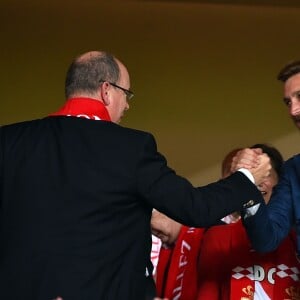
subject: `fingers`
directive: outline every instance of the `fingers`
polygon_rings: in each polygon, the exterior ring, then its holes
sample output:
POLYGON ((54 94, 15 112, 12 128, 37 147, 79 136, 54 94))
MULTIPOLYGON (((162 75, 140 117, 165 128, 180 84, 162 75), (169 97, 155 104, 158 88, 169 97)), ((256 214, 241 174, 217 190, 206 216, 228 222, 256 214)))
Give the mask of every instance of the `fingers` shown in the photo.
POLYGON ((263 154, 263 152, 261 148, 251 148, 251 150, 255 152, 255 153, 259 155, 259 154, 263 154))
POLYGON ((272 167, 268 155, 262 152, 262 149, 258 148, 250 149, 251 148, 246 148, 239 151, 234 157, 232 161, 231 168, 231 172, 234 172, 241 168, 245 168, 249 170, 252 174, 254 178, 256 185, 260 184, 269 176, 272 167))
POLYGON ((260 163, 260 157, 261 153, 262 153, 260 148, 253 149, 247 148, 244 149, 239 151, 238 151, 236 155, 233 158, 231 166, 231 172, 234 172, 241 168, 248 168, 246 169, 256 168, 260 163))
POLYGON ((164 215, 157 211, 153 212, 152 213, 151 222, 151 227, 153 234, 159 233, 162 230, 160 229, 164 226, 162 225, 164 222, 164 215))
POLYGON ((265 170, 265 174, 262 179, 262 180, 267 178, 265 177, 269 177, 271 172, 272 167, 271 163, 270 158, 267 154, 263 153, 264 154, 260 155, 260 167, 265 170))
POLYGON ((252 174, 255 180, 256 185, 260 185, 270 174, 272 167, 271 162, 270 164, 270 159, 266 153, 260 155, 260 164, 255 168, 249 169, 249 170, 252 174))
POLYGON ((171 227, 174 221, 162 213, 161 213, 157 211, 154 213, 152 213, 151 222, 151 228, 153 233, 162 232, 165 234, 169 234, 171 230, 171 227))

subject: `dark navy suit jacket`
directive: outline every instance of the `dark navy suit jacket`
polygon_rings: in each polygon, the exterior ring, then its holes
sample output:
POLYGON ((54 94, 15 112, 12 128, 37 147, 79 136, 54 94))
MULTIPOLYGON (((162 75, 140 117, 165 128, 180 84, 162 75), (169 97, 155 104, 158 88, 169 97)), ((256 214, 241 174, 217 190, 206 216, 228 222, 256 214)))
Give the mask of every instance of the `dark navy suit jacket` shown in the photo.
POLYGON ((90 120, 73 117, 48 117, 43 119, 4 126, 0 128, 0 299, 11 300, 50 300, 57 296, 62 296, 64 300, 123 300, 144 299, 146 282, 145 270, 150 257, 151 244, 150 219, 153 207, 182 223, 192 226, 209 226, 226 215, 241 208, 248 200, 262 201, 262 197, 256 188, 242 173, 238 172, 224 180, 197 189, 169 168, 165 159, 157 150, 155 140, 151 134, 136 130, 125 128, 111 122, 90 120))
POLYGON ((253 216, 246 218, 244 222, 253 247, 258 251, 265 252, 271 251, 278 247, 279 243, 286 237, 291 229, 295 227, 297 234, 297 247, 299 253, 300 247, 300 154, 289 159, 284 165, 283 174, 279 181, 278 185, 274 189, 271 199, 268 205, 261 203, 257 213, 253 216))

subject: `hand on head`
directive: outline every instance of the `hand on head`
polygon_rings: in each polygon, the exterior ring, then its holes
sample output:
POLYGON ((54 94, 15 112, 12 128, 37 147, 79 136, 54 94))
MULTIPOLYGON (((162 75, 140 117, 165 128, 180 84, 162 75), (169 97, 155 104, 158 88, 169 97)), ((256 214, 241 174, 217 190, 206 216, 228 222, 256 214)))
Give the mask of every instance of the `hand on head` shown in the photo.
POLYGON ((252 168, 256 168, 259 164, 260 159, 259 158, 263 151, 259 148, 254 149, 246 148, 245 149, 239 150, 233 158, 232 161, 231 167, 231 171, 234 172, 239 169, 241 168, 245 168, 249 169, 252 168))

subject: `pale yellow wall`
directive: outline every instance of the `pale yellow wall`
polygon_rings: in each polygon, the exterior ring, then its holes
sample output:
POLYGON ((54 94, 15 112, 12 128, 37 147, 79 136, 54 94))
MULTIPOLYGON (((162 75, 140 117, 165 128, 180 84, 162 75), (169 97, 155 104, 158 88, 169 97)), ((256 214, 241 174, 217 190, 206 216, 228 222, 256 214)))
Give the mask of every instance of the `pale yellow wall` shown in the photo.
MULTIPOLYGON (((204 182, 219 175, 217 167, 225 154, 233 147, 250 145, 259 142, 273 143, 297 132, 290 120, 281 101, 281 85, 275 78, 279 68, 288 61, 296 58, 300 59, 299 32, 300 25, 299 8, 204 5, 193 3, 169 3, 134 1, 61 1, 55 0, 50 2, 14 0, 1 4, 0 16, 1 24, 1 70, 0 74, 1 96, 0 124, 41 117, 58 108, 64 100, 63 84, 66 68, 75 55, 94 49, 104 49, 112 52, 127 64, 132 78, 132 88, 136 94, 123 125, 153 132, 157 139, 159 149, 168 157, 169 163, 178 173, 188 177, 194 182, 204 182), (201 174, 201 179, 194 174, 201 174)), ((297 152, 299 148, 297 141, 285 146, 280 144, 284 155, 297 152)))

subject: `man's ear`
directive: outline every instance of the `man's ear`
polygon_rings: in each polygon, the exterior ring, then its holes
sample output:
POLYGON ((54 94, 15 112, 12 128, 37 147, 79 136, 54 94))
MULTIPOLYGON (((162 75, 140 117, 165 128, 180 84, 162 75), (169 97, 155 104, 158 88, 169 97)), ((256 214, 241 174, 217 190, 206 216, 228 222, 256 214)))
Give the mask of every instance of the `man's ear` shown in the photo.
POLYGON ((109 105, 110 103, 109 94, 110 86, 108 82, 104 82, 99 88, 99 95, 103 102, 105 106, 109 105))

